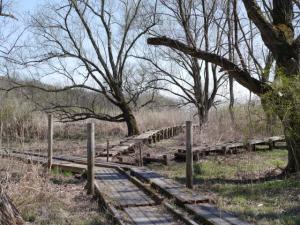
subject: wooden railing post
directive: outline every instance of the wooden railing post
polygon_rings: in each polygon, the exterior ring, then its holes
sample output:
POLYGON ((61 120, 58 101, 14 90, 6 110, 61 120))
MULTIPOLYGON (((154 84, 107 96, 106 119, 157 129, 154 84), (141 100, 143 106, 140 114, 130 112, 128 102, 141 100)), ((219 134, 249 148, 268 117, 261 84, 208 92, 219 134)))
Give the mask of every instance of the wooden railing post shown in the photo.
POLYGON ((87 193, 91 195, 94 195, 94 167, 95 149, 94 130, 94 124, 92 123, 88 123, 87 126, 87 193))
POLYGON ((50 170, 52 166, 53 150, 53 118, 52 114, 49 114, 48 117, 48 136, 47 134, 48 142, 48 167, 50 170))
POLYGON ((106 145, 107 149, 106 148, 107 151, 107 162, 109 162, 109 140, 107 138, 107 147, 106 145))
POLYGON ((186 187, 192 189, 193 187, 193 159, 192 146, 193 140, 192 125, 192 121, 186 121, 186 187))
POLYGON ((142 167, 143 165, 142 149, 142 144, 139 144, 139 166, 142 167))

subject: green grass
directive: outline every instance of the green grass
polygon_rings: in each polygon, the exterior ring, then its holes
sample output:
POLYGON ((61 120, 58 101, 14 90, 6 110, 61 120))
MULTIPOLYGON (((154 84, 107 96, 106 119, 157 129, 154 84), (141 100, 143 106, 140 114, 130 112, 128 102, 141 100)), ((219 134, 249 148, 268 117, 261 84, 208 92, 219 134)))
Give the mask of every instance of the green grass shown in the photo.
POLYGON ((70 177, 74 175, 72 173, 68 171, 64 171, 62 170, 57 167, 53 168, 51 171, 52 175, 56 176, 61 175, 63 175, 65 177, 70 177))
MULTIPOLYGON (((284 178, 267 181, 254 182, 256 178, 264 176, 268 173, 271 174, 279 168, 284 168, 287 161, 287 151, 281 150, 275 150, 273 151, 262 151, 240 155, 222 156, 212 156, 197 163, 194 163, 194 181, 197 190, 208 193, 212 192, 216 194, 216 203, 221 208, 232 212, 254 224, 264 224, 268 225, 279 224, 300 224, 300 181, 299 177, 295 177, 284 178)), ((185 163, 175 163, 168 166, 152 166, 153 169, 158 170, 166 175, 175 179, 183 183, 185 182, 185 163)))

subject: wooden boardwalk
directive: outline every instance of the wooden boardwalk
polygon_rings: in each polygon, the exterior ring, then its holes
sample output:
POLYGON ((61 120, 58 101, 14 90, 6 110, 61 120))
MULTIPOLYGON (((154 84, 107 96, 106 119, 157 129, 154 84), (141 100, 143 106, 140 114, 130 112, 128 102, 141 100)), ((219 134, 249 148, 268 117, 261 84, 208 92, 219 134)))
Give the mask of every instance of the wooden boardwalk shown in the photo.
MULTIPOLYGON (((187 224, 191 225, 208 224, 233 224, 235 225, 240 224, 244 225, 249 224, 240 220, 236 217, 230 214, 218 209, 210 203, 210 198, 198 192, 187 189, 181 184, 173 180, 166 178, 155 172, 144 168, 130 166, 128 167, 114 163, 107 163, 95 167, 95 184, 96 192, 102 204, 106 206, 111 213, 118 224, 159 225, 176 225, 187 224), (179 218, 177 210, 166 207, 166 201, 172 201, 174 198, 175 204, 180 207, 181 212, 179 218), (155 189, 168 198, 159 197, 155 189), (120 167, 127 169, 129 173, 124 172, 120 167), (146 191, 150 187, 149 191, 146 191)), ((16 158, 27 162, 36 163, 47 163, 47 158, 43 155, 39 155, 35 153, 8 152, 2 151, 2 156, 16 158)), ((80 163, 70 162, 79 160, 77 157, 69 161, 58 159, 53 159, 53 167, 57 167, 61 169, 77 173, 82 173, 86 168, 84 162, 80 163)))
POLYGON ((219 225, 248 225, 250 224, 239 219, 231 214, 219 209, 210 203, 210 198, 197 192, 187 189, 182 185, 177 182, 164 177, 157 173, 146 169, 136 168, 131 168, 130 170, 132 174, 142 180, 150 183, 153 187, 157 187, 158 189, 169 197, 175 199, 178 205, 179 205, 195 216, 200 222, 204 224, 219 225))
MULTIPOLYGON (((129 137, 121 141, 120 142, 119 144, 110 146, 109 148, 109 152, 108 154, 111 159, 112 160, 116 161, 118 158, 117 162, 122 163, 122 160, 120 156, 125 155, 132 153, 136 153, 145 145, 158 142, 165 139, 171 138, 175 136, 184 131, 185 125, 180 125, 178 126, 167 127, 157 130, 150 130, 136 136, 129 137)), ((107 157, 107 150, 105 149, 101 149, 103 150, 96 153, 96 157, 107 157)), ((164 162, 167 160, 156 160, 159 161, 164 162)))
POLYGON ((97 184, 102 195, 105 196, 105 199, 109 199, 109 203, 113 205, 117 208, 123 208, 139 206, 151 206, 155 205, 155 201, 153 200, 140 189, 135 185, 124 175, 120 173, 117 169, 111 168, 97 168, 95 175, 96 180, 96 184, 97 184))
MULTIPOLYGON (((235 154, 247 151, 253 151, 257 149, 257 146, 268 146, 269 151, 276 147, 276 143, 280 143, 285 142, 285 140, 284 136, 273 136, 275 137, 271 137, 262 139, 252 139, 244 143, 242 142, 237 142, 233 143, 231 142, 217 145, 208 147, 194 147, 193 150, 193 159, 196 161, 200 159, 202 157, 206 155, 215 154, 225 155, 228 154, 235 154)), ((174 154, 175 159, 180 160, 185 160, 186 155, 186 151, 185 148, 180 148, 180 146, 174 154)))
POLYGON ((198 192, 195 192, 189 189, 188 189, 183 185, 171 179, 164 177, 161 175, 148 169, 142 168, 131 168, 130 170, 133 176, 135 176, 140 179, 151 184, 152 186, 153 187, 159 190, 169 197, 176 199, 176 200, 179 204, 194 203, 205 202, 209 202, 210 198, 198 192))

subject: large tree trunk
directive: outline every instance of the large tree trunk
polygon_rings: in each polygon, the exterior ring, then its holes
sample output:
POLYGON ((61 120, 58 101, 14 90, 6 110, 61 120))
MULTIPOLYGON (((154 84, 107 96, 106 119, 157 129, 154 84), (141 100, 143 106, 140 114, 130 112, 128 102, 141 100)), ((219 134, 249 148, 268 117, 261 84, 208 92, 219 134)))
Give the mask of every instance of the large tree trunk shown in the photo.
POLYGON ((137 122, 135 118, 132 113, 127 114, 129 115, 125 115, 125 118, 128 131, 128 136, 131 136, 140 134, 138 127, 137 122))
MULTIPOLYGON (((286 139, 288 151, 288 164, 286 170, 289 172, 296 172, 300 171, 300 105, 299 107, 300 102, 300 98, 299 93, 297 94, 293 89, 293 85, 297 86, 297 82, 289 81, 295 83, 292 85, 291 83, 287 88, 288 90, 292 89, 292 93, 286 94, 285 102, 281 105, 280 110, 281 108, 280 114, 280 118, 283 124, 285 137, 286 139)), ((299 86, 299 81, 298 84, 299 86)))
POLYGON ((127 127, 128 132, 128 136, 131 136, 140 134, 137 122, 135 117, 131 109, 128 105, 124 103, 121 107, 127 127))
POLYGON ((235 125, 235 120, 233 106, 234 108, 234 98, 233 83, 234 82, 232 77, 229 77, 229 82, 230 96, 229 109, 230 117, 232 125, 236 126, 235 125))
POLYGON ((199 129, 201 130, 202 128, 208 120, 208 110, 206 110, 206 108, 200 105, 200 106, 197 107, 197 112, 199 120, 199 129))
MULTIPOLYGON (((291 173, 300 171, 300 138, 299 133, 300 135, 300 130, 296 131, 292 129, 294 128, 288 127, 286 128, 285 129, 285 136, 287 144, 288 152, 288 164, 286 168, 286 171, 291 173)), ((298 128, 299 130, 300 121, 295 122, 298 123, 298 128)))
POLYGON ((23 225, 24 223, 24 222, 19 212, 12 202, 10 198, 4 193, 3 194, 0 190, 0 224, 3 225, 23 225))
POLYGON ((287 76, 280 71, 275 75, 277 76, 276 80, 277 86, 274 86, 274 90, 262 97, 262 103, 268 105, 277 115, 281 119, 287 144, 288 154, 288 164, 286 170, 288 172, 296 172, 300 171, 300 79, 296 76, 287 76))

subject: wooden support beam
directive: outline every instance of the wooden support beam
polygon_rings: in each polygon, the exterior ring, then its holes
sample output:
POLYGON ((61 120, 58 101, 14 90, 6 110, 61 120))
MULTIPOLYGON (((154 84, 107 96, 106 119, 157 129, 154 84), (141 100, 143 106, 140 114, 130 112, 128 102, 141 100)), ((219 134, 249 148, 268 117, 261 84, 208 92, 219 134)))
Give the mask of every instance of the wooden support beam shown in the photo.
POLYGON ((48 117, 48 165, 47 165, 49 169, 51 169, 53 160, 53 118, 52 114, 49 114, 48 117))
POLYGON ((186 121, 186 184, 187 188, 193 189, 193 158, 192 147, 193 139, 192 126, 192 122, 190 121, 186 121))
POLYGON ((93 195, 95 194, 94 187, 94 171, 95 147, 95 142, 94 135, 95 137, 94 130, 94 123, 88 123, 87 126, 87 189, 88 189, 87 193, 91 195, 93 195))

